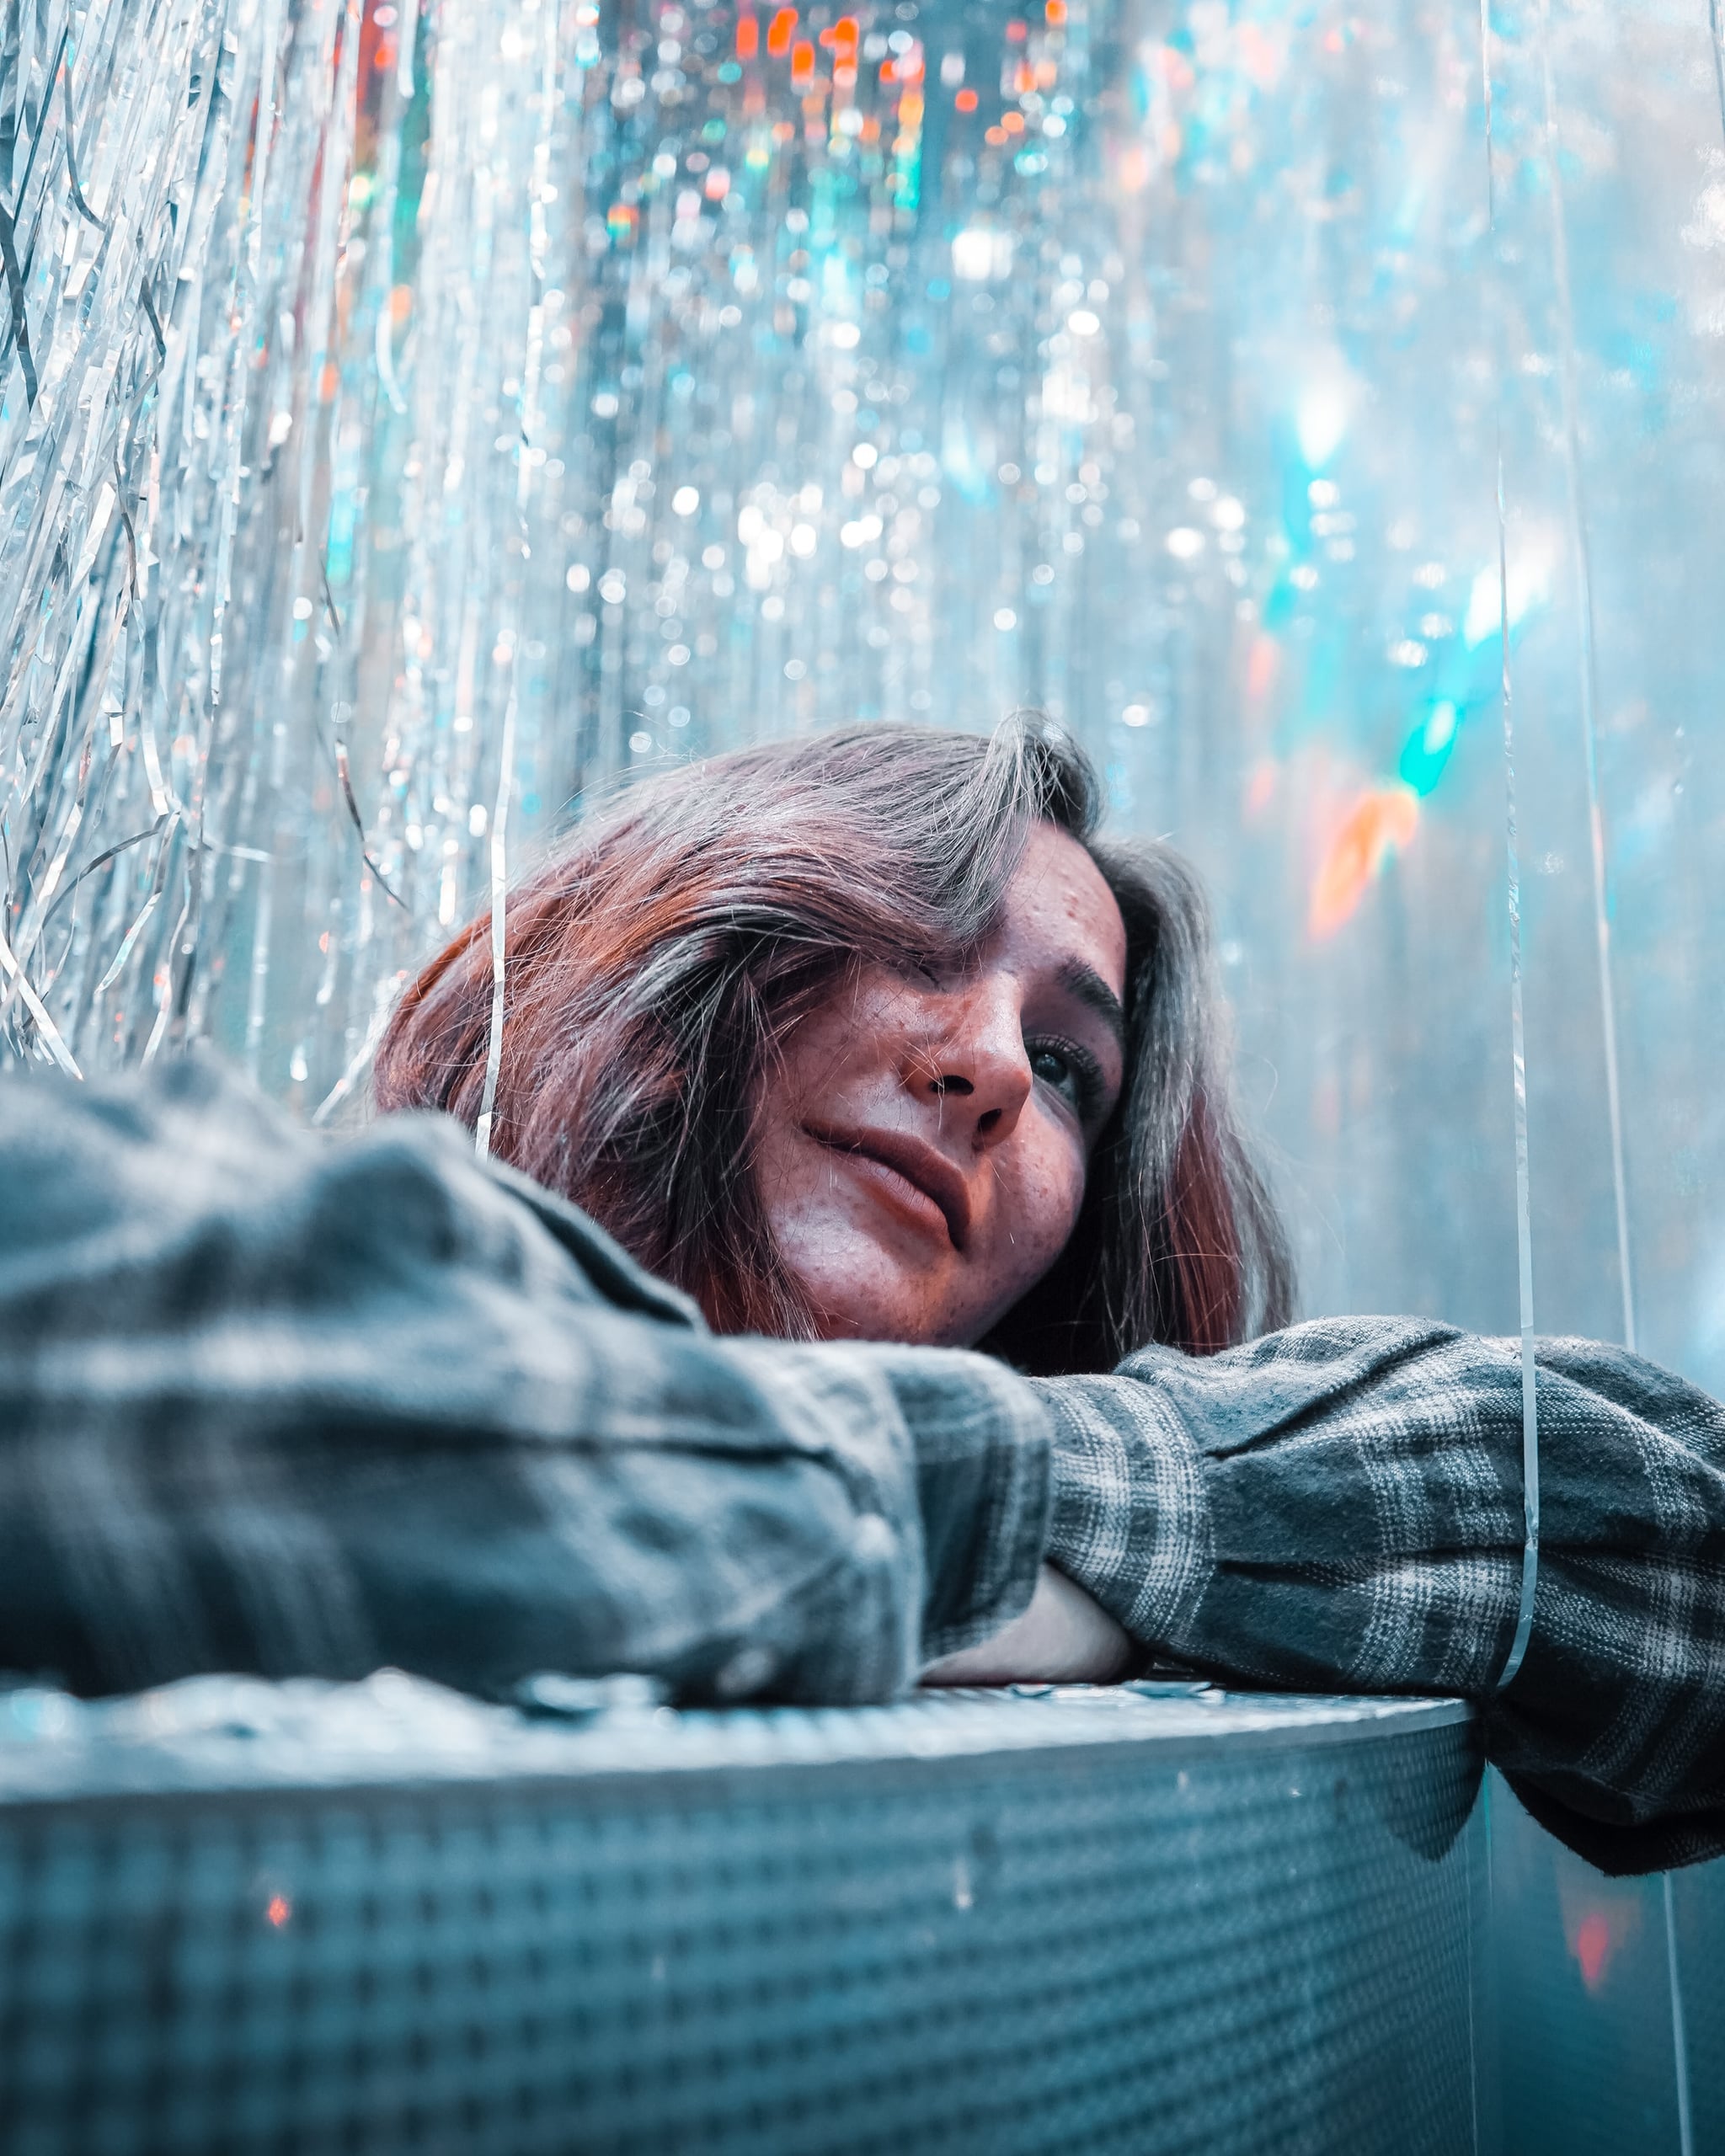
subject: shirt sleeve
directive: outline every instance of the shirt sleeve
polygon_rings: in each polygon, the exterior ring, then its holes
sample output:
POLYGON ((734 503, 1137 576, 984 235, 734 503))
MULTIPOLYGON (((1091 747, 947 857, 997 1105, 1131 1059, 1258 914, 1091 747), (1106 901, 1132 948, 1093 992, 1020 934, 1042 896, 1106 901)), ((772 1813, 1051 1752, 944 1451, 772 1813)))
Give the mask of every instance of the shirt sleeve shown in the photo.
POLYGON ((96 1691, 134 1689, 209 1669, 348 1678, 387 1662, 474 1691, 504 1693, 534 1671, 649 1673, 688 1699, 852 1702, 892 1697, 928 1662, 989 1636, 1025 1608, 1047 1554, 1155 1653, 1240 1685, 1460 1694, 1479 1703, 1487 1749, 1542 1821, 1607 1869, 1640 1870, 1725 1850, 1725 1412, 1697 1390, 1616 1349, 1552 1342, 1537 1355, 1543 1522, 1532 1634, 1520 1673, 1501 1691, 1523 1578, 1519 1349, 1411 1320, 1309 1324, 1205 1360, 1148 1348, 1112 1375, 1029 1382, 989 1358, 950 1351, 713 1339, 685 1299, 644 1273, 574 1208, 473 1158, 470 1139, 441 1118, 396 1117, 338 1145, 302 1133, 207 1065, 104 1089, 16 1077, 0 1086, 0 1667, 96 1691))
POLYGON ((1408 1320, 1343 1319, 1306 1324, 1208 1359, 1147 1348, 1108 1377, 1037 1381, 1056 1428, 1050 1557, 1156 1653, 1236 1684, 1329 1691, 1456 1694, 1478 1703, 1487 1752, 1541 1821, 1606 1870, 1645 1870, 1725 1851, 1725 1411, 1701 1392, 1622 1350, 1578 1341, 1542 1342, 1535 1357, 1542 1521, 1531 1633, 1519 1673, 1500 1691, 1519 1607, 1523 1568, 1523 1396, 1519 1345, 1408 1320))
POLYGON ((1029 1601, 1046 1534, 1049 1456, 1045 1411, 1025 1383, 980 1357, 713 1339, 683 1298, 647 1276, 574 1208, 474 1160, 470 1137, 441 1118, 398 1117, 338 1144, 297 1129, 213 1066, 188 1063, 140 1082, 82 1089, 33 1074, 0 1085, 0 1668, 93 1692, 136 1689, 209 1669, 352 1678, 384 1663, 493 1694, 537 1672, 652 1673, 686 1698, 856 1701, 892 1697, 930 1660, 998 1629, 1029 1601))

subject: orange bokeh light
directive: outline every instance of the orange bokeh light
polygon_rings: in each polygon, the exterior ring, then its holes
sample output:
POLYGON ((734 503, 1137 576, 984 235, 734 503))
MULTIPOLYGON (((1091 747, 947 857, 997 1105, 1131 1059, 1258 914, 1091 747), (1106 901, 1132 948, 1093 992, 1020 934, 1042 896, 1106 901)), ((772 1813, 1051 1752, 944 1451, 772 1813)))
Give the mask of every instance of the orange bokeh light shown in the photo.
POLYGON ((1260 633, 1254 638, 1248 654, 1246 670, 1246 688, 1248 697, 1256 702, 1267 696, 1275 679, 1279 659, 1279 651, 1275 638, 1267 633, 1260 633))
POLYGON ((971 88, 962 88, 956 93, 955 103, 956 109, 962 113, 971 113, 977 109, 979 100, 977 91, 971 88))
POLYGON ((737 21, 735 48, 738 57, 744 60, 752 60, 757 56, 759 46, 759 21, 752 12, 740 13, 737 21))
POLYGON ((798 17, 795 8, 781 8, 774 13, 769 25, 766 41, 769 56, 783 58, 789 53, 798 17))
POLYGON ((1411 788, 1400 783, 1371 789, 1357 803, 1327 848, 1313 886, 1308 919, 1309 933, 1315 938, 1324 939, 1339 929, 1355 912, 1368 884, 1382 869, 1391 853, 1410 846, 1418 829, 1418 799, 1411 788))
POLYGON ((1114 176, 1116 183, 1124 193, 1138 192, 1148 184, 1151 174, 1151 162, 1147 152, 1140 145, 1130 145, 1122 151, 1115 168, 1114 176))
POLYGON ((1590 1993, 1597 1993, 1601 1986, 1612 1943, 1610 1928, 1605 1916, 1594 1911, 1583 1919, 1578 1929, 1573 1949, 1586 1988, 1590 1993))

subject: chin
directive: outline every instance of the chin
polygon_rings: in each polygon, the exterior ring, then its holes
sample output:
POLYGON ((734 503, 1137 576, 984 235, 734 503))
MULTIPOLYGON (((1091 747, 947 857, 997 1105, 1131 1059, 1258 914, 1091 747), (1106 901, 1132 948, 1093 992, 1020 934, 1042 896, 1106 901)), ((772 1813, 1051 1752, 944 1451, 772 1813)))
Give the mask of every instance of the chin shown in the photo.
POLYGON ((817 1337, 826 1341, 863 1341, 911 1346, 952 1345, 941 1332, 905 1313, 884 1310, 879 1308, 836 1307, 830 1304, 821 1307, 817 1321, 817 1337))
POLYGON ((943 1344, 950 1339, 950 1301, 937 1267, 913 1262, 921 1253, 894 1247, 897 1236, 876 1235, 852 1220, 803 1220, 778 1233, 780 1252, 815 1316, 817 1336, 831 1340, 868 1340, 911 1345, 943 1344))
POLYGON ((858 1340, 919 1346, 956 1344, 948 1315, 934 1299, 908 1283, 900 1291, 858 1294, 854 1278, 835 1277, 823 1280, 798 1282, 817 1314, 818 1336, 829 1340, 858 1340))

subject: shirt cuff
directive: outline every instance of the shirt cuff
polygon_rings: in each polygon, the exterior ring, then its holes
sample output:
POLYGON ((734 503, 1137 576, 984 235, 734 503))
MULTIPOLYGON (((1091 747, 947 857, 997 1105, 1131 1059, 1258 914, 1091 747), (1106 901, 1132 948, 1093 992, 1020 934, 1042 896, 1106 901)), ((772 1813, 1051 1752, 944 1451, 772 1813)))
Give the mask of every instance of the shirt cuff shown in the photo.
POLYGON ((925 1587, 921 1658, 923 1667, 992 1636, 1029 1606, 1046 1548, 1050 1497, 1050 1427, 1048 1412, 1029 1382, 990 1358, 950 1350, 896 1350, 889 1355, 887 1374, 912 1441, 925 1544, 925 1587))
POLYGON ((1203 1460, 1179 1412, 1153 1385, 1132 1377, 1031 1380, 1049 1413, 1053 1438, 1048 1557, 1094 1597, 1140 1645, 1178 1657, 1191 1646, 1194 1618, 1214 1576, 1214 1543, 1203 1460))

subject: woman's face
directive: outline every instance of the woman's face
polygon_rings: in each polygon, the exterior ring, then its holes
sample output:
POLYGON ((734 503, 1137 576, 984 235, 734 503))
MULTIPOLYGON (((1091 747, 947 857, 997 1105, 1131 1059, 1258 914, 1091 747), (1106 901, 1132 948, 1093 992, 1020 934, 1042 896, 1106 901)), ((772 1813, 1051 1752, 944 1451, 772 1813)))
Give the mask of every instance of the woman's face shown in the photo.
POLYGON ((843 982, 788 1035, 756 1098, 756 1184, 781 1256, 815 1311, 820 1335, 944 1345, 974 1344, 1048 1271, 1069 1240, 1083 1198, 1090 1148, 1117 1101, 1123 1080, 1125 931, 1116 901, 1083 846, 1051 825, 1035 826, 1007 891, 997 931, 964 971, 906 974, 873 965, 843 982))

